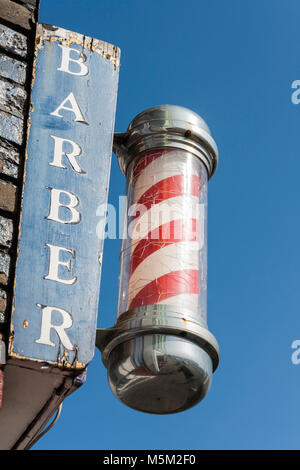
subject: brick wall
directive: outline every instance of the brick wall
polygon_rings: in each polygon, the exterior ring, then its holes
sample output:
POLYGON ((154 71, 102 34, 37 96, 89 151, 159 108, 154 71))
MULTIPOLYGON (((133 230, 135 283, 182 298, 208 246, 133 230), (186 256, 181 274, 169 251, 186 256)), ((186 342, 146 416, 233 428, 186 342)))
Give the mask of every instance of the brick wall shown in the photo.
POLYGON ((4 339, 7 333, 12 305, 13 285, 17 247, 18 227, 19 223, 25 153, 25 147, 30 87, 31 83, 36 21, 38 14, 39 0, 0 0, 0 341, 4 339))

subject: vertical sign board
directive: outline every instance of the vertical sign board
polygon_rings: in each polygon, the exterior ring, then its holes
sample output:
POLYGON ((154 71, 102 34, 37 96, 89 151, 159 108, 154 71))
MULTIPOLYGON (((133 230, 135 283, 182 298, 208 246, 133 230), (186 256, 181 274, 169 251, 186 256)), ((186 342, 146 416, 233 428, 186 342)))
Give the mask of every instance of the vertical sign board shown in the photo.
POLYGON ((24 187, 16 272, 9 356, 34 360, 77 369, 83 368, 93 358, 100 283, 103 238, 96 234, 97 218, 97 208, 107 204, 107 200, 117 91, 119 60, 119 49, 104 42, 48 25, 39 24, 37 31, 36 52, 29 125, 24 187))

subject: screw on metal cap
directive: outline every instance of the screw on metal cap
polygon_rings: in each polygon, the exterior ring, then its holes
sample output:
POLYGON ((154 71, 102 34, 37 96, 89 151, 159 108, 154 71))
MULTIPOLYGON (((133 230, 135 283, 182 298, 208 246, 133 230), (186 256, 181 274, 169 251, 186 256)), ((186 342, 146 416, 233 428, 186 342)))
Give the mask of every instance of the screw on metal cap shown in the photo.
POLYGON ((130 124, 126 133, 116 133, 114 137, 114 143, 113 148, 118 158, 121 170, 126 175, 127 169, 132 160, 137 157, 146 150, 165 147, 181 149, 189 151, 199 158, 205 166, 208 173, 208 178, 212 176, 216 169, 218 161, 218 150, 215 142, 206 123, 198 114, 184 107, 172 105, 162 105, 156 107, 150 108, 144 111, 135 117, 130 124))

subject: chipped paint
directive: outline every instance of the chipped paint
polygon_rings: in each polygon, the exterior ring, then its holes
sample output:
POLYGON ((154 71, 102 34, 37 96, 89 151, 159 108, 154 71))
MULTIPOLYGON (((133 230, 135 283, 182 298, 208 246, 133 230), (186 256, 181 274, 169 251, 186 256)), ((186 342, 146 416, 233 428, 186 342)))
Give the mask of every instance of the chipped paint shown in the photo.
POLYGON ((0 26, 0 46, 6 50, 7 52, 11 52, 21 57, 21 58, 25 58, 27 55, 28 42, 26 36, 2 24, 0 26))
MULTIPOLYGON (((18 247, 21 235, 22 210, 23 206, 23 201, 24 191, 26 176, 26 162, 28 158, 27 146, 26 144, 25 151, 25 162, 22 180, 21 206, 21 210, 18 227, 18 247)), ((11 331, 8 342, 8 349, 10 357, 19 357, 13 353, 14 344, 14 340, 13 319, 15 308, 15 296, 12 303, 11 320, 11 331)), ((29 111, 29 115, 27 116, 26 139, 26 143, 28 141, 30 130, 31 115, 34 110, 32 96, 30 95, 29 111)), ((35 39, 35 50, 32 70, 31 87, 31 91, 33 87, 35 79, 36 64, 37 56, 37 42, 35 39)), ((13 280, 13 292, 15 291, 16 279, 16 274, 13 280)), ((27 359, 29 358, 19 356, 20 359, 27 359)), ((19 256, 19 248, 17 251, 17 260, 19 256)), ((27 326, 23 328, 25 328, 29 325, 27 321, 27 326)))
POLYGON ((26 79, 26 67, 27 67, 26 63, 19 61, 18 60, 5 55, 1 53, 0 58, 0 62, 1 78, 7 78, 19 84, 24 86, 26 79))
POLYGON ((16 144, 21 145, 23 140, 23 118, 14 116, 8 113, 1 109, 0 114, 0 136, 16 144))
MULTIPOLYGON (((20 355, 20 354, 9 351, 9 356, 12 358, 29 361, 27 360, 29 359, 35 363, 43 364, 46 362, 50 365, 53 366, 57 367, 61 369, 72 369, 77 371, 78 370, 85 369, 87 365, 88 364, 81 363, 78 361, 69 362, 65 357, 64 355, 62 359, 61 359, 57 361, 46 361, 44 359, 28 358, 30 357, 20 355)), ((44 365, 42 368, 46 368, 44 365)))
POLYGON ((13 223, 11 219, 8 219, 2 216, 0 216, 0 244, 8 248, 10 247, 12 242, 13 228, 13 223))
POLYGON ((120 49, 116 46, 110 44, 106 42, 77 33, 72 32, 61 28, 43 23, 39 23, 37 27, 36 46, 37 44, 38 49, 43 49, 45 41, 53 42, 58 41, 64 46, 69 47, 73 44, 79 44, 84 50, 88 50, 91 52, 95 52, 101 54, 105 58, 113 63, 118 68, 120 64, 120 49))
POLYGON ((0 276, 3 276, 3 278, 1 282, 3 285, 3 283, 6 284, 8 279, 10 262, 10 257, 8 254, 1 251, 0 254, 0 276))

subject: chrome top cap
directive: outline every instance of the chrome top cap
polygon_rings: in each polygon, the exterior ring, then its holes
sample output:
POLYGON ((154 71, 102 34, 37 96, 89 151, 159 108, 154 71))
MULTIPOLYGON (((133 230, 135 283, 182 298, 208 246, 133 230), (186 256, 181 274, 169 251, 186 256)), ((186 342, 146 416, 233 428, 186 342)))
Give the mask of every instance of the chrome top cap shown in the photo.
POLYGON ((146 110, 137 115, 128 126, 128 130, 138 127, 142 124, 153 123, 155 120, 160 122, 159 126, 167 129, 168 127, 173 128, 176 122, 179 124, 178 127, 194 126, 203 130, 210 134, 210 130, 204 120, 196 113, 192 111, 187 108, 175 105, 160 105, 162 106, 153 107, 146 110))
POLYGON ((169 147, 183 149, 189 151, 199 158, 205 165, 208 173, 208 177, 211 177, 217 167, 218 155, 218 150, 215 142, 206 123, 198 114, 184 107, 173 105, 163 105, 151 108, 144 111, 135 117, 129 125, 126 133, 116 133, 114 139, 114 151, 118 157, 121 170, 125 175, 130 162, 142 152, 146 150, 154 148, 169 147))

